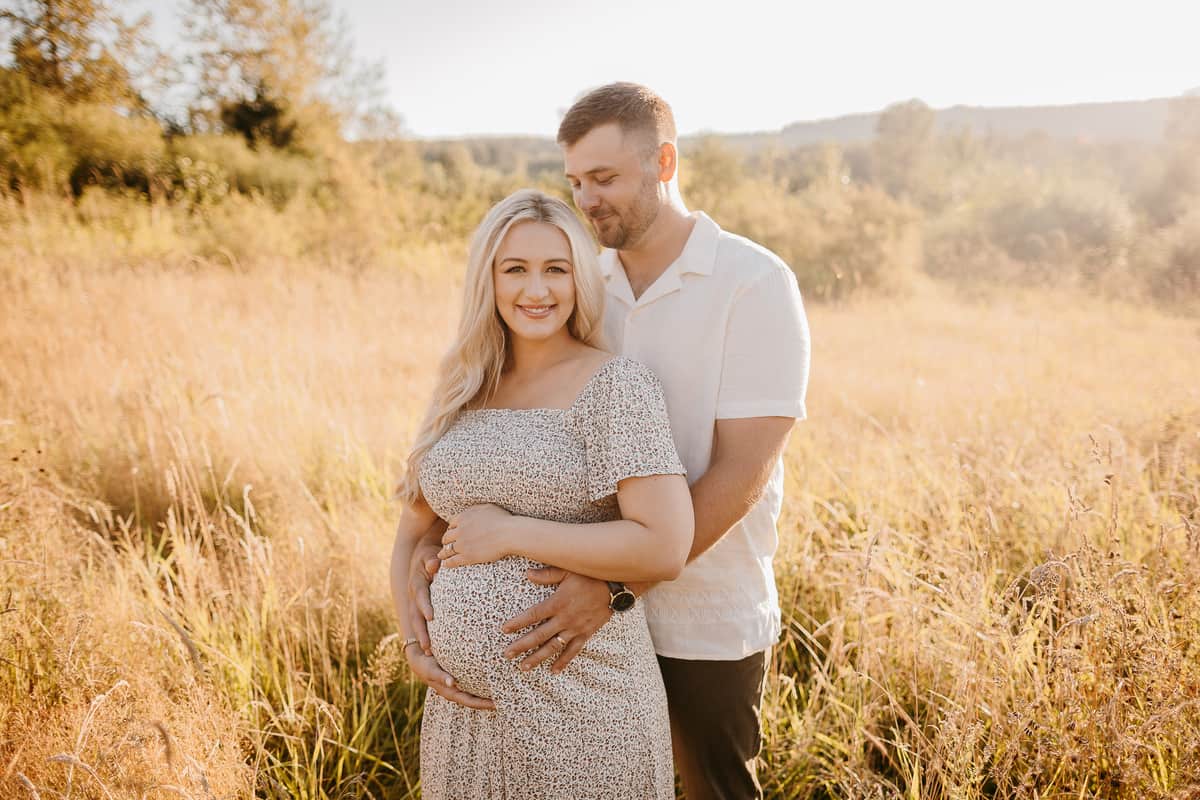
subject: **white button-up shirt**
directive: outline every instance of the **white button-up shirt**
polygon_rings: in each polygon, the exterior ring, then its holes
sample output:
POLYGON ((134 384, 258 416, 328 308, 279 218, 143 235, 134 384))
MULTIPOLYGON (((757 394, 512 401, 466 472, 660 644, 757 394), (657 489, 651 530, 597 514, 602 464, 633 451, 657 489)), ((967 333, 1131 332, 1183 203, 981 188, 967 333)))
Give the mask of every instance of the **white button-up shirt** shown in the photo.
MULTIPOLYGON (((808 326, 795 276, 777 255, 746 239, 723 231, 707 215, 695 211, 695 226, 679 258, 636 300, 616 251, 606 248, 599 258, 607 284, 605 327, 613 351, 645 363, 658 375, 665 391, 674 439, 691 484, 710 467, 715 420, 769 416, 804 418, 810 355, 808 326)), ((705 660, 737 660, 777 643, 782 627, 772 564, 778 543, 777 522, 781 510, 784 481, 782 457, 775 465, 761 501, 716 544, 687 566, 677 580, 661 584, 646 595, 644 602, 656 651, 665 657, 705 660)))

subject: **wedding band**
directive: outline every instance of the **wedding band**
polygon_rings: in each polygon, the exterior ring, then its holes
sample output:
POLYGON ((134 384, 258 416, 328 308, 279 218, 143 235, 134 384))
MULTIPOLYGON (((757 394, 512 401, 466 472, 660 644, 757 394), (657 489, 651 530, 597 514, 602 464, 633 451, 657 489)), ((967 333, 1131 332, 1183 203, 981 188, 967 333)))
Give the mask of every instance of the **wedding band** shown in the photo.
POLYGON ((451 540, 446 546, 452 554, 456 554, 455 546, 455 542, 451 540))
POLYGON ((554 637, 555 641, 556 639, 565 650, 566 645, 567 647, 568 642, 561 637, 561 635, 556 634, 554 637))
POLYGON ((406 653, 408 647, 414 644, 418 643, 419 640, 415 637, 409 637, 403 640, 401 648, 402 653, 406 653))

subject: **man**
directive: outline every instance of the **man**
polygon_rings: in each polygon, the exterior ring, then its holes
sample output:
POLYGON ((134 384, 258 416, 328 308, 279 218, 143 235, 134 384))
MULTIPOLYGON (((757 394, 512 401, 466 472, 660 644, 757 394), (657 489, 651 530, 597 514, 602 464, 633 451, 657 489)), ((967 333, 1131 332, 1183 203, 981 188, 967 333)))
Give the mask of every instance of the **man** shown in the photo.
MULTIPOLYGON (((694 543, 682 576, 669 584, 629 586, 644 602, 668 697, 676 764, 690 800, 761 797, 754 764, 761 745, 760 711, 770 648, 779 639, 781 623, 772 567, 783 488, 782 453, 795 420, 804 418, 809 359, 808 327, 794 275, 776 255, 756 244, 725 232, 701 212, 689 213, 679 194, 675 123, 669 105, 646 87, 621 82, 596 89, 578 100, 565 115, 557 134, 575 204, 588 217, 604 250, 600 257, 608 291, 605 327, 613 350, 651 366, 664 385, 675 441, 688 474, 696 517, 694 543)), ((552 669, 562 670, 613 613, 620 613, 622 588, 549 567, 530 575, 536 582, 559 585, 552 597, 505 624, 508 633, 534 626, 505 652, 529 668, 557 655, 552 669)), ((431 619, 427 589, 440 530, 434 529, 414 559, 410 582, 415 608, 431 619)), ((424 648, 424 620, 412 621, 424 648)), ((477 698, 455 698, 479 708, 477 698)))

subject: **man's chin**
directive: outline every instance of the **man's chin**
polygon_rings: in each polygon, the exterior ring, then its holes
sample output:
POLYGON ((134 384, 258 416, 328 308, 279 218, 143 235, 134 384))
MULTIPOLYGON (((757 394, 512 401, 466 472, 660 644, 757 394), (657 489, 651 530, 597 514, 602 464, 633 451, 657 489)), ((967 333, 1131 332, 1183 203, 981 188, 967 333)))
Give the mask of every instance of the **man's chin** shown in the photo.
POLYGON ((597 239, 603 247, 613 249, 621 249, 627 244, 628 236, 626 231, 620 228, 613 230, 603 231, 594 226, 597 239))

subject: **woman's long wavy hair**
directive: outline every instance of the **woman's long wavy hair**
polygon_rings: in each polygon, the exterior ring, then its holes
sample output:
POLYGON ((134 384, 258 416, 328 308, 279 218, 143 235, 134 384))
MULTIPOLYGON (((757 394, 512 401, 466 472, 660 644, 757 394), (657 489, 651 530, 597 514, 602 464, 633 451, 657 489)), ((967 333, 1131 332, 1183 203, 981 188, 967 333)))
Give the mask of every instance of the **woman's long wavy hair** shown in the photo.
POLYGON ((494 395, 510 353, 510 334, 496 307, 493 272, 494 256, 507 233, 516 225, 534 221, 552 224, 565 234, 570 245, 575 287, 575 307, 566 324, 573 337, 594 347, 604 348, 602 319, 605 291, 593 242, 581 222, 564 202, 536 190, 523 188, 493 206, 473 235, 470 246, 461 317, 456 337, 441 363, 438 382, 408 459, 406 473, 397 491, 404 502, 415 502, 420 494, 418 479, 420 464, 429 450, 453 424, 462 409, 477 398, 485 402, 494 395))

